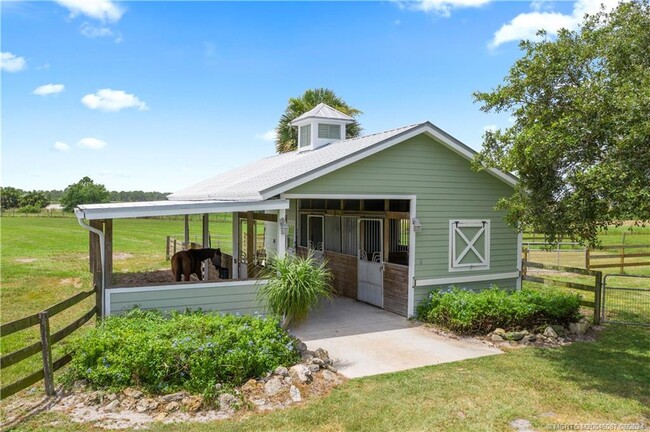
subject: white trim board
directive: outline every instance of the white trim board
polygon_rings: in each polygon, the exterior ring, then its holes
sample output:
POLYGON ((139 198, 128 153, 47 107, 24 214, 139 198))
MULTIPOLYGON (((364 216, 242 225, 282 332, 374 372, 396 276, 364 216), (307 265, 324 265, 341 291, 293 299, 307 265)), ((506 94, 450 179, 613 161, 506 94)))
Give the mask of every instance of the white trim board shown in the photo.
POLYGON ((148 292, 190 289, 200 289, 223 288, 238 286, 247 286, 265 284, 269 281, 265 279, 251 279, 250 280, 223 282, 193 283, 180 283, 174 284, 139 287, 129 287, 107 288, 104 292, 104 316, 110 316, 111 312, 111 294, 148 292))
POLYGON ((281 194, 281 199, 411 199, 409 200, 416 199, 417 195, 407 194, 402 195, 400 194, 291 194, 293 193, 285 194, 281 194))
POLYGON ((503 273, 483 275, 464 276, 456 277, 451 277, 432 279, 421 279, 415 281, 415 286, 418 287, 424 286, 443 285, 488 281, 519 278, 519 272, 509 272, 507 273, 503 273))

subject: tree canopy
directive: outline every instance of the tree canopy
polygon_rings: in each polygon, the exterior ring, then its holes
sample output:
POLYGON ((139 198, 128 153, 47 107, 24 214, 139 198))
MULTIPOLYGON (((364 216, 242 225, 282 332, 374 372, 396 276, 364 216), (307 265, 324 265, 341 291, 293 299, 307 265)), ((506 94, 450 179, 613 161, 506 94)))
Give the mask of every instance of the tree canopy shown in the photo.
POLYGON ((511 67, 503 83, 490 92, 476 92, 474 96, 484 112, 508 112, 514 121, 513 125, 505 129, 485 132, 482 150, 476 160, 478 166, 485 168, 491 167, 515 173, 520 181, 513 194, 499 203, 511 225, 544 233, 550 242, 569 237, 584 243, 596 244, 599 231, 622 220, 631 219, 647 222, 650 218, 650 11, 648 0, 621 3, 612 13, 601 12, 585 18, 576 31, 561 30, 555 40, 548 40, 544 31, 537 34, 546 40, 521 42, 522 57, 511 67))
MULTIPOLYGON (((296 128, 290 125, 291 121, 313 108, 320 103, 324 103, 354 118, 363 112, 352 107, 339 97, 331 90, 326 88, 308 89, 299 97, 289 99, 288 104, 278 123, 276 130, 276 151, 279 153, 289 152, 297 149, 297 132, 296 128)), ((362 131, 360 124, 356 121, 346 126, 346 138, 351 138, 359 136, 362 131)))
POLYGON ((70 185, 65 189, 61 198, 61 203, 63 206, 65 211, 71 211, 77 206, 81 204, 89 204, 110 202, 109 201, 110 194, 103 185, 94 183, 93 180, 86 176, 76 183, 70 185))
POLYGON ((0 190, 1 209, 5 210, 19 207, 20 198, 24 195, 25 191, 12 187, 2 187, 0 190))

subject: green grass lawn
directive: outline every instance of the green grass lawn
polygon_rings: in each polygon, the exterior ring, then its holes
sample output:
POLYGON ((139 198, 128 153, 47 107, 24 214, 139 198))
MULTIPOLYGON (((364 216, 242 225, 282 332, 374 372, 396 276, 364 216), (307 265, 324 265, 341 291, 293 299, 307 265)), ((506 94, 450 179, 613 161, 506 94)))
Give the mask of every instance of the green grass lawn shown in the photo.
MULTIPOLYGON (((233 430, 307 430, 314 431, 359 430, 434 430, 453 431, 512 430, 507 424, 514 419, 526 419, 540 428, 559 423, 617 423, 650 422, 650 329, 609 325, 596 342, 579 343, 556 349, 520 349, 500 355, 350 381, 335 390, 328 396, 299 407, 268 414, 243 415, 233 420, 204 424, 183 425, 183 431, 233 430)), ((90 289, 91 277, 88 271, 88 233, 80 227, 75 218, 1 217, 1 323, 7 322, 39 311, 80 291, 90 289)), ((122 220, 114 222, 114 252, 127 258, 114 260, 115 271, 142 271, 168 267, 165 257, 165 236, 183 234, 183 219, 122 220)), ((15 429, 20 431, 93 430, 91 426, 73 424, 62 416, 47 412, 38 415, 15 429)), ((36 328, 1 338, 0 352, 8 353, 38 339, 36 328)), ((2 380, 4 385, 40 367, 39 355, 3 371, 2 380)), ((54 318, 52 325, 54 331, 68 324, 93 305, 92 298, 54 318)), ((212 233, 230 234, 230 220, 213 224, 212 233)), ((610 230, 603 238, 604 244, 615 244, 610 235, 619 239, 622 233, 610 230)), ((200 217, 192 219, 191 233, 200 233, 200 217)), ((178 426, 156 425, 151 430, 178 430, 178 426)), ((55 352, 55 359, 61 352, 60 345, 55 352)), ((633 271, 649 271, 638 267, 633 271)))

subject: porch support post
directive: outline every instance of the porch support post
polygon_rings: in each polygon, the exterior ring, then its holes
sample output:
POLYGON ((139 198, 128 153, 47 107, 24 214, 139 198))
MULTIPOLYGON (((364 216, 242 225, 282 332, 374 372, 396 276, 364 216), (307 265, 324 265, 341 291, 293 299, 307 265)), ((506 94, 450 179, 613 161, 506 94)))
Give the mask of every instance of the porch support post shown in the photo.
POLYGON ((104 250, 105 268, 103 277, 104 279, 104 287, 110 287, 112 283, 113 263, 113 251, 112 247, 113 239, 113 219, 108 219, 104 221, 104 250))
MULTIPOLYGON (((209 240, 210 242, 209 235, 209 214, 203 214, 202 223, 202 248, 206 248, 210 247, 209 240)), ((204 265, 203 280, 207 281, 209 277, 209 259, 204 261, 204 265)))
POLYGON ((280 258, 284 257, 286 250, 286 235, 282 234, 281 220, 286 224, 287 223, 286 218, 286 210, 281 208, 278 212, 277 233, 277 256, 280 258))
POLYGON ((189 244, 189 215, 185 214, 187 215, 184 215, 184 241, 185 245, 184 250, 190 249, 189 244))
POLYGON ((233 212, 232 215, 232 279, 239 279, 239 268, 240 246, 239 242, 240 236, 240 229, 239 216, 238 212, 233 212))
POLYGON ((247 251, 246 253, 247 257, 248 269, 247 274, 248 278, 254 278, 255 258, 256 245, 255 226, 254 214, 250 210, 247 214, 247 251))

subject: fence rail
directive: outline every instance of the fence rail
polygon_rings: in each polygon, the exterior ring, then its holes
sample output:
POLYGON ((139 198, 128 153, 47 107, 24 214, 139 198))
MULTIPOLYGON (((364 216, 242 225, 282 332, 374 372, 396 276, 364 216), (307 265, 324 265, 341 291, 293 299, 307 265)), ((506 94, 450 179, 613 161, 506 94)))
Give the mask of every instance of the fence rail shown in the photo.
POLYGON ((642 261, 636 260, 639 258, 650 258, 650 252, 640 252, 626 253, 626 250, 635 249, 650 249, 650 245, 607 245, 599 249, 606 252, 600 252, 597 250, 589 249, 585 250, 585 268, 590 269, 618 268, 621 273, 624 273, 626 267, 650 266, 650 260, 642 261), (612 253, 605 251, 619 250, 619 253, 612 253), (632 262, 626 261, 627 258, 635 258, 632 262), (603 262, 603 260, 613 260, 617 262, 603 262), (595 264, 591 262, 595 260, 599 262, 595 264))
POLYGON ((54 394, 54 372, 71 361, 71 355, 66 355, 54 361, 52 357, 52 345, 61 341, 78 329, 99 312, 96 304, 90 310, 70 324, 53 334, 51 334, 49 318, 77 304, 97 292, 98 289, 96 285, 92 290, 81 292, 57 304, 38 313, 4 324, 0 328, 0 337, 4 337, 19 331, 27 329, 38 324, 40 331, 40 341, 0 357, 0 370, 18 363, 41 352, 43 360, 43 368, 17 381, 4 386, 0 390, 0 401, 22 390, 39 381, 44 380, 46 394, 50 396, 54 394))
POLYGON ((524 259, 522 262, 522 280, 560 288, 567 288, 580 290, 594 293, 594 301, 583 300, 579 301, 581 305, 589 308, 593 308, 594 312, 593 315, 595 325, 600 322, 601 299, 602 293, 603 275, 601 271, 591 270, 581 268, 547 264, 534 262, 524 259), (583 283, 570 282, 554 279, 553 276, 557 277, 560 272, 594 277, 594 284, 590 285, 583 283), (530 268, 550 271, 542 276, 538 274, 534 275, 527 274, 530 268))

